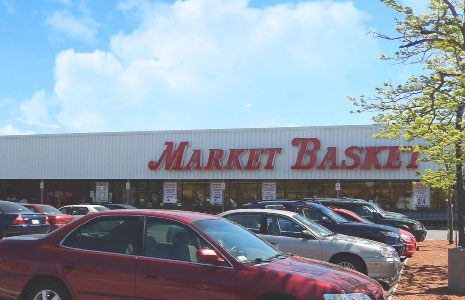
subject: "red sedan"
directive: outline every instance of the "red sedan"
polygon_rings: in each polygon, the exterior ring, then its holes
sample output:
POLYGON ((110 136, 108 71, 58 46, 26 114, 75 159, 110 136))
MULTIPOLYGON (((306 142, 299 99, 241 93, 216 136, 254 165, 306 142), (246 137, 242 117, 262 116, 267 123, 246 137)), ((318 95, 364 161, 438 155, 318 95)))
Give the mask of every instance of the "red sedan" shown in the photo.
POLYGON ((50 205, 38 204, 21 204, 26 207, 30 210, 37 213, 42 213, 47 215, 51 226, 49 231, 52 231, 71 222, 75 219, 73 216, 64 214, 54 207, 50 205))
MULTIPOLYGON (((415 253, 416 249, 416 240, 413 234, 408 231, 399 228, 399 232, 401 237, 402 242, 405 246, 405 251, 404 249, 403 255, 410 257, 415 253)), ((349 210, 337 208, 329 208, 351 222, 364 223, 373 223, 368 220, 364 218, 349 210)))
POLYGON ((11 238, 0 241, 0 299, 48 300, 121 299, 204 299, 259 300, 294 299, 345 300, 349 299, 376 300, 386 299, 383 289, 377 282, 358 272, 346 270, 331 264, 285 254, 273 247, 242 227, 223 218, 211 215, 181 211, 157 210, 113 210, 86 215, 63 228, 41 238, 32 236, 11 238))

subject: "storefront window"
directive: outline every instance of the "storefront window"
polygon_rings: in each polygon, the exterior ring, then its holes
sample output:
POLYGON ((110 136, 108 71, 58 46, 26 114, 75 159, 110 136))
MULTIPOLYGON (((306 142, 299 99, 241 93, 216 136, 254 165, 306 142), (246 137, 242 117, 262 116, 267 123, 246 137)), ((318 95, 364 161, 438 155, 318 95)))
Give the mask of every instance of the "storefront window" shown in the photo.
POLYGON ((198 180, 196 181, 182 181, 182 195, 181 199, 184 206, 206 206, 206 196, 207 188, 205 180, 198 180))
POLYGON ((240 207, 243 204, 254 201, 258 200, 259 191, 261 188, 261 184, 257 181, 230 181, 229 186, 230 192, 228 193, 230 198, 240 207))

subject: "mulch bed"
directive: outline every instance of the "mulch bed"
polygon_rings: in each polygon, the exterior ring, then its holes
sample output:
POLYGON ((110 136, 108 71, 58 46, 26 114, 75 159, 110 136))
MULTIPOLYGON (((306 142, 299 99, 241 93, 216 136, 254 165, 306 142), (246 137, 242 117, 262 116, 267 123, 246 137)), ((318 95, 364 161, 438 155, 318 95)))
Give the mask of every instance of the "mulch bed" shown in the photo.
POLYGON ((465 300, 465 294, 458 294, 448 290, 448 247, 455 247, 455 244, 451 245, 445 240, 427 240, 418 244, 421 248, 408 261, 396 291, 391 300, 444 300, 449 299, 453 300, 458 299, 465 300))

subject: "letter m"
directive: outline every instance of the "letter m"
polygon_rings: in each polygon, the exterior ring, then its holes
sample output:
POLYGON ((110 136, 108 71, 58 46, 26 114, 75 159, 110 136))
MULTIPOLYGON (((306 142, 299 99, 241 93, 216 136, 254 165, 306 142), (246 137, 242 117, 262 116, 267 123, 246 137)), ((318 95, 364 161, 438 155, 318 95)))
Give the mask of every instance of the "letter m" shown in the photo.
POLYGON ((150 161, 148 164, 148 168, 151 170, 157 170, 165 159, 165 170, 182 170, 182 163, 183 159, 184 151, 188 144, 188 142, 181 142, 175 151, 173 150, 174 146, 174 142, 165 142, 166 147, 160 157, 158 161, 150 161))

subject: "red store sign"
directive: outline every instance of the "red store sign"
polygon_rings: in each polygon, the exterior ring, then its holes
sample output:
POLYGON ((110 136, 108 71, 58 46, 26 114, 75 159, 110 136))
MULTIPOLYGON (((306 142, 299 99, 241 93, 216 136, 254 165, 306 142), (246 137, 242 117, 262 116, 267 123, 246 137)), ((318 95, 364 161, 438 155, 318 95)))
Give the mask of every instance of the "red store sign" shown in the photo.
MULTIPOLYGON (((407 151, 408 157, 407 161, 402 161, 399 146, 371 146, 367 147, 351 146, 345 149, 343 159, 337 158, 337 147, 329 147, 322 149, 320 140, 316 138, 294 138, 291 146, 298 147, 297 157, 294 163, 290 168, 295 170, 318 169, 316 170, 333 169, 399 169, 403 167, 409 169, 418 169, 416 162, 418 157, 418 152, 407 151), (382 153, 387 153, 388 157, 386 162, 383 166, 377 157, 382 153), (323 159, 318 160, 318 154, 325 152, 323 159)), ((167 141, 163 152, 158 160, 149 162, 147 167, 151 170, 158 170, 164 162, 164 170, 273 170, 275 159, 284 150, 280 148, 234 148, 226 150, 220 149, 208 149, 208 157, 206 165, 202 163, 202 149, 193 149, 189 156, 186 149, 190 143, 183 141, 175 149, 174 142, 167 141), (185 156, 190 158, 187 163, 183 160, 185 156), (245 164, 240 160, 245 157, 245 164)))

